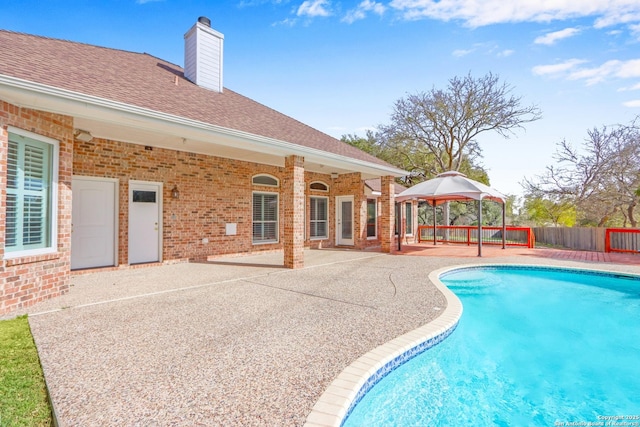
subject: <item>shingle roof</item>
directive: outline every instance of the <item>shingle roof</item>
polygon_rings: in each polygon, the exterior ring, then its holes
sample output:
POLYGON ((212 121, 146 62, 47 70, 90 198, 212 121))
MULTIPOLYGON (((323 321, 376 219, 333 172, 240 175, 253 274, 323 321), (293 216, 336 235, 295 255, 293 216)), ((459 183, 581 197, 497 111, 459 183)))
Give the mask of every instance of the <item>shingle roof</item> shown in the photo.
POLYGON ((226 88, 221 94, 200 87, 186 79, 181 67, 145 53, 138 53, 8 31, 0 29, 0 74, 6 75, 58 88, 107 99, 249 133, 287 142, 389 167, 388 163, 298 121, 226 88))
MULTIPOLYGON (((377 192, 381 192, 381 186, 382 188, 381 179, 379 178, 375 178, 373 179, 369 179, 365 180, 365 185, 371 189, 373 191, 377 192)), ((396 195, 407 189, 407 188, 399 184, 394 182, 394 194, 396 195)))

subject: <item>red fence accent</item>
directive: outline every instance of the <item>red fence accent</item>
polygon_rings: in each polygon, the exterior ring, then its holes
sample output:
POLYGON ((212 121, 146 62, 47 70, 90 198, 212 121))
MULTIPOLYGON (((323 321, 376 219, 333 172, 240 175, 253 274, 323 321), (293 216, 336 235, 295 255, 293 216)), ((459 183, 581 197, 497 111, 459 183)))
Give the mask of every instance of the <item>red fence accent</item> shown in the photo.
POLYGON ((638 242, 640 241, 640 229, 620 228, 607 228, 605 232, 605 252, 640 253, 640 250, 638 242), (618 247, 612 247, 612 240, 617 239, 624 248, 618 247))
MULTIPOLYGON (((436 241, 439 242, 467 244, 467 245, 476 244, 478 240, 478 226, 442 226, 438 225, 436 228, 436 241)), ((530 227, 506 227, 507 234, 506 241, 506 246, 522 246, 532 248, 535 246, 535 237, 530 227)), ((494 245, 502 245, 502 227, 498 226, 482 226, 482 235, 483 244, 494 245)), ((433 226, 421 225, 418 228, 418 242, 433 242, 433 226)))

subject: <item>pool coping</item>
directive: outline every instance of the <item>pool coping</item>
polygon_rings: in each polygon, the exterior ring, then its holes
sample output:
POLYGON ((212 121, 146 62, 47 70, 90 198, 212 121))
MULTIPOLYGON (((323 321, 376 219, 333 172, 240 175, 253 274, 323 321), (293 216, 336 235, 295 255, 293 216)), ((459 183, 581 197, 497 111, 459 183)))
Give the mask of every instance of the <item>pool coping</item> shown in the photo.
POLYGON ((356 405, 369 390, 386 375, 394 369, 407 361, 441 342, 455 330, 463 311, 462 304, 458 297, 441 282, 439 278, 443 274, 454 270, 480 268, 495 268, 504 267, 516 269, 541 269, 561 270, 592 274, 617 275, 640 278, 637 274, 594 268, 583 268, 534 264, 479 263, 444 267, 430 272, 427 279, 443 294, 447 302, 447 306, 441 315, 432 321, 420 327, 379 346, 365 354, 344 369, 328 387, 318 400, 307 417, 304 427, 341 427, 356 405))
POLYGON ((428 323, 379 346, 363 355, 343 370, 328 387, 317 401, 308 415, 304 427, 340 427, 355 406, 367 392, 381 379, 392 370, 419 354, 441 342, 454 331, 462 314, 462 304, 458 297, 439 280, 440 275, 449 270, 475 266, 476 265, 450 266, 438 269, 429 273, 428 278, 443 295, 447 301, 447 305, 440 316, 428 323))

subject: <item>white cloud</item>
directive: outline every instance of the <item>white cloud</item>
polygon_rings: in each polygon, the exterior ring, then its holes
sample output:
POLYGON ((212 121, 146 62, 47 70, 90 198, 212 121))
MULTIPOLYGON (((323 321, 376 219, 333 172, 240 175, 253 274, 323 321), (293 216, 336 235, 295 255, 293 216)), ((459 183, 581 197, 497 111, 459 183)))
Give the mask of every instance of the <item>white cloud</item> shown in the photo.
POLYGON ((363 0, 356 8, 349 11, 347 13, 342 20, 342 21, 350 24, 358 20, 364 19, 369 11, 380 16, 384 14, 387 8, 381 3, 376 2, 371 0, 363 0))
POLYGON ((468 50, 462 49, 457 49, 452 52, 452 56, 457 57, 462 57, 470 54, 474 52, 476 50, 474 49, 466 49, 468 50))
POLYGON ((329 9, 330 5, 328 0, 305 0, 299 7, 297 11, 297 16, 316 17, 327 17, 331 15, 331 11, 329 9))
POLYGON ((640 90, 640 83, 635 83, 637 84, 627 87, 622 87, 617 90, 618 92, 631 91, 640 90))
POLYGON ((286 19, 276 22, 271 25, 274 27, 279 26, 279 25, 292 27, 296 25, 297 21, 297 19, 293 18, 286 18, 286 19))
POLYGON ((532 70, 535 75, 549 75, 555 77, 563 76, 570 80, 584 80, 588 86, 613 78, 625 79, 630 78, 640 78, 640 59, 629 60, 625 61, 617 60, 609 60, 598 66, 594 67, 578 67, 586 61, 575 59, 571 59, 564 62, 556 64, 535 66, 532 70))
POLYGON ((571 72, 568 77, 571 80, 586 80, 587 85, 592 85, 600 82, 615 73, 622 63, 618 60, 610 60, 597 67, 580 69, 571 72))
POLYGON ((618 24, 627 24, 640 21, 640 11, 637 5, 629 4, 627 8, 621 7, 611 10, 611 13, 605 15, 597 19, 594 24, 594 28, 603 28, 618 24))
POLYGON ((578 59, 570 59, 561 63, 546 65, 540 65, 533 67, 532 72, 536 75, 556 75, 562 74, 574 68, 580 64, 586 62, 586 61, 578 59))
POLYGON ((614 60, 610 60, 597 67, 576 70, 570 73, 568 78, 572 80, 585 80, 588 85, 592 85, 603 81, 609 78, 635 78, 640 77, 640 60, 630 60, 626 61, 614 60))
POLYGON ((576 28, 567 28, 565 29, 545 34, 544 36, 540 36, 535 39, 533 43, 538 44, 551 45, 556 43, 557 41, 577 35, 581 31, 576 28))
POLYGON ((640 100, 631 100, 633 101, 628 101, 623 103, 624 106, 627 107, 635 108, 640 107, 640 100))
POLYGON ((596 19, 595 25, 599 28, 621 23, 640 22, 640 3, 636 0, 564 0, 560 1, 522 0, 392 0, 389 6, 401 13, 404 18, 409 20, 424 19, 436 19, 445 21, 458 20, 464 21, 467 26, 476 27, 500 23, 527 22, 547 22, 584 17, 592 17, 596 19))
POLYGON ((510 49, 505 49, 497 54, 498 57, 506 57, 510 56, 515 53, 515 51, 510 49))

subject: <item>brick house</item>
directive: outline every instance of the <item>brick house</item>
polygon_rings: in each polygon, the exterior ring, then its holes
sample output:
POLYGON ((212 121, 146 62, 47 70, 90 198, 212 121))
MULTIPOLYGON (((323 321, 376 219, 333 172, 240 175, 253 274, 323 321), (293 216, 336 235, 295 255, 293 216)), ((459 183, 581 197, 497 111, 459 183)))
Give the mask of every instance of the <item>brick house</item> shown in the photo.
POLYGON ((303 267, 304 247, 378 247, 391 252, 396 244, 394 214, 403 209, 409 231, 416 227, 414 205, 394 207, 394 179, 406 173, 366 153, 228 89, 222 85, 223 35, 212 29, 208 19, 202 17, 185 35, 185 69, 149 55, 0 30, 0 310, 0 314, 67 292, 72 270, 202 260, 218 255, 283 250, 285 267, 303 267))

